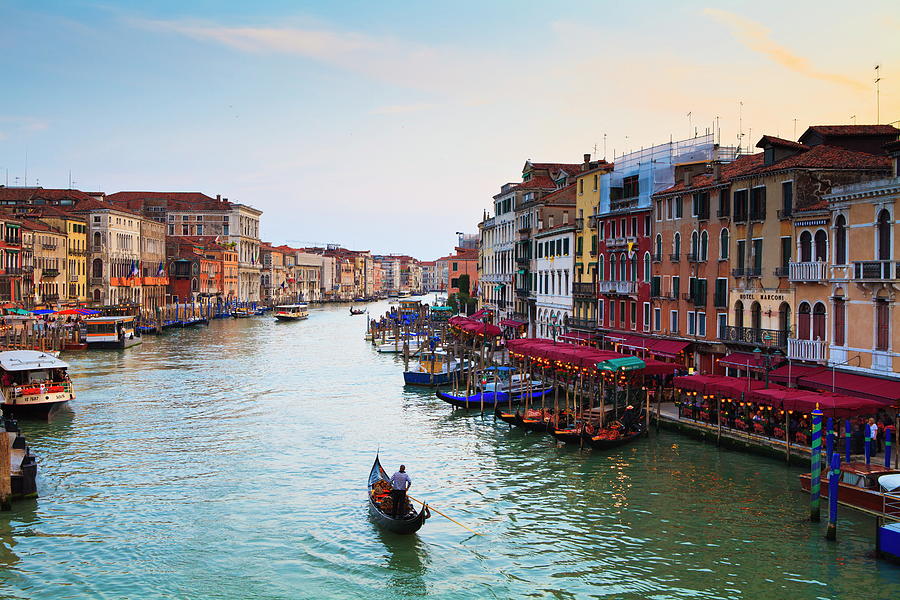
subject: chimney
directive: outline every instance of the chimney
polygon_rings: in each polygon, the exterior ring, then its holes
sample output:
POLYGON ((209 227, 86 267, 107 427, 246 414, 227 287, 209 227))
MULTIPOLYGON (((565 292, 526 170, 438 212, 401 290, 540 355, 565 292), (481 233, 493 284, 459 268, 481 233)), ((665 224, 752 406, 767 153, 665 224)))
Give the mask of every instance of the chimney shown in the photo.
POLYGON ((718 160, 713 163, 713 179, 716 184, 721 180, 721 164, 718 160))
POLYGON ((583 160, 585 170, 588 167, 591 160, 591 156, 588 152, 583 155, 583 160))
POLYGON ((221 195, 219 194, 217 194, 216 197, 217 202, 221 202, 221 195))
POLYGON ((690 169, 686 169, 683 173, 683 183, 685 188, 690 187, 692 177, 692 173, 690 169))

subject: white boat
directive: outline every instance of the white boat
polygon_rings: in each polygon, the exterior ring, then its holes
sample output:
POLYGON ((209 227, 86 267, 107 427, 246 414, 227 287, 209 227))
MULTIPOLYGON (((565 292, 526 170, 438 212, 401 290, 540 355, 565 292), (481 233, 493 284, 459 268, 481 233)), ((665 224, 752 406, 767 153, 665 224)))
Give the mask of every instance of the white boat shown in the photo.
POLYGON ((290 321, 306 319, 309 315, 308 310, 308 304, 304 303, 298 304, 275 306, 274 315, 276 320, 285 321, 290 321))
POLYGON ((449 358, 445 351, 430 351, 423 354, 416 365, 409 370, 404 372, 404 383, 411 385, 429 385, 433 386, 449 384, 467 368, 469 362, 449 358))
POLYGON ((399 298, 407 298, 411 297, 411 292, 408 290, 401 290, 398 295, 399 298))
POLYGON ((141 343, 142 339, 135 325, 136 316, 113 316, 101 317, 85 318, 86 334, 85 341, 89 348, 115 348, 124 349, 141 343))
MULTIPOLYGON (((403 353, 403 341, 389 341, 376 346, 376 350, 380 353, 403 353)), ((419 342, 412 338, 408 343, 408 350, 410 354, 412 354, 418 351, 420 347, 419 342)))
POLYGON ((2 409, 5 415, 28 416, 46 419, 61 406, 76 397, 67 373, 69 365, 48 353, 29 350, 0 352, 0 394, 2 394, 2 409))

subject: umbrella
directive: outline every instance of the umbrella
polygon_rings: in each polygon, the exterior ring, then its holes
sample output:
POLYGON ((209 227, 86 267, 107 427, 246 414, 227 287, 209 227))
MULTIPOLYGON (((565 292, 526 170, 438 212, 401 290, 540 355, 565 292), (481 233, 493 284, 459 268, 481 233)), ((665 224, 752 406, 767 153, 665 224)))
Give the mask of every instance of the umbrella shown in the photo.
POLYGON ((7 312, 14 314, 22 315, 26 315, 31 314, 27 310, 19 308, 12 308, 7 310, 9 311, 7 312))
POLYGON ((40 309, 36 310, 30 311, 30 314, 39 315, 53 314, 53 313, 57 312, 55 311, 51 309, 40 309))

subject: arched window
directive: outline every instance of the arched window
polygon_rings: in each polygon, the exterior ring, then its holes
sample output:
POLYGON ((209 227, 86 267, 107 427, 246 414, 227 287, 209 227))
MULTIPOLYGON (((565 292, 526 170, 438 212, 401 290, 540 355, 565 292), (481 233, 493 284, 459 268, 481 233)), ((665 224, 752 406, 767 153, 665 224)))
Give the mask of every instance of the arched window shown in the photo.
POLYGON ((835 346, 845 346, 845 340, 846 305, 843 297, 835 297, 833 302, 833 335, 832 339, 835 346))
POLYGON ((192 278, 191 284, 191 288, 193 292, 195 292, 199 291, 199 283, 197 278, 192 278))
POLYGON ((648 251, 644 256, 644 282, 651 282, 651 259, 650 254, 648 251))
POLYGON ((699 249, 700 255, 699 257, 701 261, 706 261, 708 256, 708 232, 705 230, 703 230, 700 235, 700 245, 699 249))
POLYGON ((785 302, 782 302, 779 307, 779 331, 784 332, 784 339, 786 339, 790 330, 791 318, 791 309, 789 304, 785 302))
POLYGON ((605 275, 604 272, 604 255, 599 255, 598 261, 597 280, 603 280, 605 275))
POLYGON ((95 258, 92 263, 92 277, 97 278, 103 278, 103 264, 101 259, 95 258))
POLYGON ((835 221, 835 255, 834 260, 835 264, 840 265, 846 264, 847 256, 847 247, 846 249, 847 237, 846 220, 843 215, 839 215, 835 221))
POLYGON ((812 339, 817 340, 825 340, 825 327, 826 313, 825 304, 818 302, 813 306, 812 325, 812 339))
POLYGON ((657 234, 655 240, 654 254, 656 255, 658 261, 661 259, 662 251, 662 238, 661 234, 657 234))
POLYGON ((754 329, 761 329, 761 307, 759 302, 754 301, 751 305, 751 327, 754 329))
POLYGON ((690 250, 690 254, 696 259, 699 255, 699 240, 697 231, 693 231, 691 235, 690 250))
POLYGON ((673 237, 673 253, 676 257, 680 255, 681 247, 681 237, 679 232, 676 232, 673 237))
POLYGON ((95 232, 93 236, 93 243, 95 247, 96 248, 94 249, 99 251, 102 245, 102 237, 100 232, 95 232))
POLYGON ((827 235, 824 230, 820 229, 816 231, 814 239, 814 248, 815 252, 814 257, 815 261, 827 261, 827 235))
POLYGON ((812 235, 807 231, 803 231, 800 236, 800 262, 812 262, 812 235))
POLYGON ((735 302, 734 309, 734 322, 736 327, 741 328, 743 327, 744 311, 744 307, 742 301, 739 300, 735 302))
POLYGON ((95 289, 93 292, 93 296, 94 302, 99 303, 101 300, 101 293, 100 289, 95 289))
POLYGON ((627 274, 627 260, 626 255, 622 254, 619 261, 620 269, 620 274, 619 281, 628 281, 627 274))
POLYGON ((616 279, 617 273, 617 262, 615 254, 611 254, 610 259, 609 280, 612 281, 616 279))
POLYGON ((806 340, 810 339, 811 328, 810 317, 811 310, 810 305, 806 302, 802 302, 799 307, 798 316, 798 326, 797 339, 806 340))
POLYGON ((886 209, 882 209, 879 213, 877 221, 877 260, 891 260, 891 218, 889 213, 886 209))
POLYGON ((720 232, 720 250, 719 259, 727 260, 729 256, 729 233, 727 229, 723 228, 720 232))
POLYGON ((637 281, 639 277, 637 256, 636 253, 631 257, 630 264, 630 280, 637 281))

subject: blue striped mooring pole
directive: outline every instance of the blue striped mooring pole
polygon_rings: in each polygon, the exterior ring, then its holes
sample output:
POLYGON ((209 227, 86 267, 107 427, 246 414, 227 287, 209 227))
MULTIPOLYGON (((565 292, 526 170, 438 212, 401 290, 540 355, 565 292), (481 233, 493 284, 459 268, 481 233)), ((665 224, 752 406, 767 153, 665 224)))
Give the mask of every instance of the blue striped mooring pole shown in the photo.
POLYGON ((892 443, 892 433, 891 428, 885 428, 885 467, 890 467, 892 450, 891 441, 892 443))
POLYGON ((851 456, 851 445, 852 425, 848 417, 845 421, 845 462, 850 462, 851 456))
POLYGON ((840 455, 836 453, 832 456, 831 467, 831 471, 829 477, 829 520, 826 535, 826 539, 832 541, 836 540, 836 533, 840 470, 840 455))
POLYGON ((830 465, 832 456, 834 452, 835 434, 833 418, 829 417, 826 423, 826 468, 830 465))
POLYGON ((810 520, 817 523, 820 519, 820 497, 821 475, 821 449, 822 443, 821 434, 823 414, 821 410, 817 407, 812 413, 811 467, 810 496, 810 520))
POLYGON ((871 446, 872 440, 870 436, 870 428, 867 423, 862 426, 865 428, 865 439, 864 443, 865 451, 865 464, 869 466, 871 459, 871 446))

